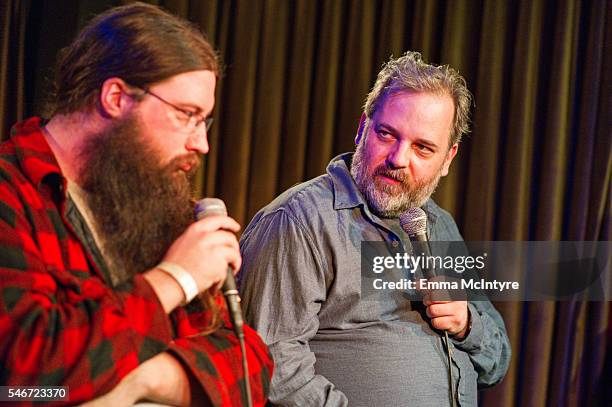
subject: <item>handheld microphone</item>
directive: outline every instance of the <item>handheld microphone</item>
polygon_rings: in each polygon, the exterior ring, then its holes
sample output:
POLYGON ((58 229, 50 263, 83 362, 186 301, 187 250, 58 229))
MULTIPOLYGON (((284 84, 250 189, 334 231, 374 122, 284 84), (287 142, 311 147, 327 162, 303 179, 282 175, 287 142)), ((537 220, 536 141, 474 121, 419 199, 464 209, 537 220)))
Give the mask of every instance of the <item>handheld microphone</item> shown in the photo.
MULTIPOLYGON (((243 328, 244 323, 240 303, 240 299, 233 272, 232 267, 228 266, 227 275, 222 287, 222 291, 225 298, 232 322, 236 335, 240 338, 244 337, 243 328)), ((204 198, 196 203, 194 211, 197 220, 210 216, 218 215, 223 216, 227 216, 227 210, 223 200, 216 198, 204 198)))
MULTIPOLYGON (((414 207, 401 214, 399 219, 401 227, 409 236, 413 246, 415 256, 421 253, 428 257, 432 256, 427 233, 427 216, 424 210, 418 207, 414 207)), ((436 276, 436 270, 432 267, 428 267, 429 262, 425 261, 421 269, 424 275, 428 280, 436 276)))
MULTIPOLYGON (((428 258, 432 255, 427 234, 427 216, 424 210, 418 207, 414 207, 401 214, 399 219, 401 227, 408 235, 413 246, 413 254, 423 253, 428 258)), ((448 332, 444 330, 444 336, 443 341, 445 342, 448 360, 448 373, 450 394, 449 395, 452 406, 456 406, 456 397, 452 377, 452 366, 453 360, 450 342, 448 332)), ((434 278, 436 274, 435 268, 428 266, 429 261, 424 261, 421 268, 424 276, 428 279, 434 278)))

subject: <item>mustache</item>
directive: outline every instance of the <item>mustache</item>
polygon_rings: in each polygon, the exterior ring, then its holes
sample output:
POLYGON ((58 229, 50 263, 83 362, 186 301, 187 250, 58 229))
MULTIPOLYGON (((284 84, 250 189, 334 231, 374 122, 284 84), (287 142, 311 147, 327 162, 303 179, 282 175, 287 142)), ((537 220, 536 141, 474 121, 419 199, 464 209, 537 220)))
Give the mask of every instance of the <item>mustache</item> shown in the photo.
POLYGON ((194 152, 191 152, 186 154, 173 158, 168 165, 168 168, 172 171, 178 170, 185 165, 189 165, 190 168, 189 173, 190 174, 194 173, 199 167, 201 164, 201 159, 198 154, 194 152))
POLYGON ((392 169, 383 164, 377 167, 372 175, 375 176, 382 175, 400 182, 405 183, 409 182, 409 175, 406 171, 398 169, 392 169))

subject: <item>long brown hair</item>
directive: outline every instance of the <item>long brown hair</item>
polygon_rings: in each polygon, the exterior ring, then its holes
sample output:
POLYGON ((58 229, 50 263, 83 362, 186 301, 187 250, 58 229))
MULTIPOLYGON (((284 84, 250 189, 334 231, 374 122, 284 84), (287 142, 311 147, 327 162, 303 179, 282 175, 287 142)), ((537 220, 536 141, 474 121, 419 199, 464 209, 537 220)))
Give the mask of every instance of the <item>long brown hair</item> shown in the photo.
POLYGON ((217 54, 201 32, 191 23, 154 6, 143 3, 135 3, 113 8, 95 17, 82 29, 73 43, 59 52, 55 72, 54 91, 47 109, 47 118, 57 114, 65 114, 94 106, 102 84, 107 78, 118 77, 133 85, 145 87, 178 74, 195 70, 211 70, 219 77, 219 64, 217 54))
MULTIPOLYGON (((113 8, 93 18, 80 32, 72 44, 60 51, 55 71, 54 90, 46 109, 47 118, 59 114, 67 114, 94 107, 99 96, 100 89, 105 80, 112 77, 118 77, 133 85, 144 88, 178 74, 196 70, 211 70, 218 78, 220 68, 217 54, 201 32, 192 24, 157 7, 143 3, 135 3, 113 8)), ((206 323, 202 335, 217 329, 220 323, 219 309, 212 295, 208 291, 200 294, 201 304, 210 312, 205 316, 206 323)))

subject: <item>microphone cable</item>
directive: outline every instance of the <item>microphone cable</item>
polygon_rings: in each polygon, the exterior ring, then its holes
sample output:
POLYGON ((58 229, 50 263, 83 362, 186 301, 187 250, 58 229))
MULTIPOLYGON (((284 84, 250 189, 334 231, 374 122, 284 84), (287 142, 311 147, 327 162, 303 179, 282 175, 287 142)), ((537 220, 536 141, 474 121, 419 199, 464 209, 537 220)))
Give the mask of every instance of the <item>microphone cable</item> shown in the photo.
POLYGON ((239 304, 240 300, 239 293, 236 286, 232 268, 228 267, 228 275, 223 286, 223 293, 227 301, 228 309, 234 331, 238 339, 242 356, 242 364, 244 376, 245 392, 248 407, 252 407, 252 398, 246 349, 243 326, 244 325, 241 308, 239 304))
POLYGON ((450 340, 448 335, 448 331, 444 330, 444 337, 440 339, 442 339, 445 345, 446 349, 448 364, 448 375, 450 392, 451 402, 452 407, 457 407, 456 401, 456 397, 455 390, 453 382, 452 365, 454 363, 451 346, 450 340))
MULTIPOLYGON (((222 291, 225 298, 233 329, 239 343, 241 353, 244 378, 245 394, 248 407, 252 407, 253 405, 248 366, 246 349, 243 326, 244 322, 240 305, 240 299, 235 280, 232 268, 228 266, 226 279, 223 284, 222 291)), ((227 210, 223 200, 216 198, 205 198, 196 202, 194 212, 197 221, 205 217, 214 215, 227 216, 227 210)))

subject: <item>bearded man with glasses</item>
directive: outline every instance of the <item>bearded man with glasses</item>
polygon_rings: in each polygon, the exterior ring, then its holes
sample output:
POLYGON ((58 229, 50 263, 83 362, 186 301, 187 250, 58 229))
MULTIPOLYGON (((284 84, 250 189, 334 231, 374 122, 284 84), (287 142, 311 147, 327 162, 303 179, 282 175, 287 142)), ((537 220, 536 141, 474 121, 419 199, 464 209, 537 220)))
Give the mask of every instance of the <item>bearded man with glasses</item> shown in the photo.
MULTIPOLYGON (((73 405, 97 398, 97 405, 131 405, 139 399, 174 405, 245 405, 243 386, 240 346, 230 329, 225 305, 218 291, 230 266, 237 271, 242 263, 235 234, 240 226, 228 216, 213 216, 194 222, 190 180, 200 164, 200 155, 209 152, 208 137, 219 68, 215 52, 199 31, 188 23, 151 5, 139 3, 112 9, 92 20, 59 56, 49 119, 31 118, 15 125, 9 139, 0 146, 0 328, 0 386, 67 386, 69 396, 63 401, 73 405)), ((246 347, 254 405, 264 405, 273 366, 266 347, 254 331, 245 326, 246 347)))

